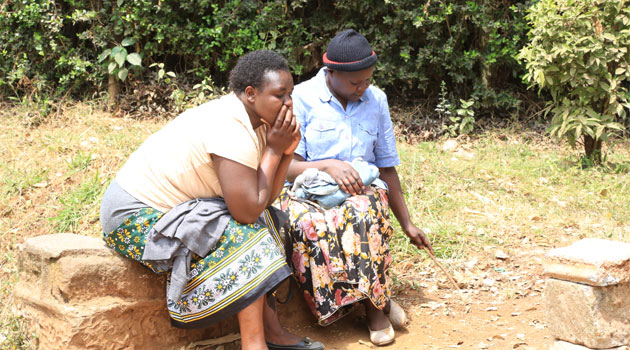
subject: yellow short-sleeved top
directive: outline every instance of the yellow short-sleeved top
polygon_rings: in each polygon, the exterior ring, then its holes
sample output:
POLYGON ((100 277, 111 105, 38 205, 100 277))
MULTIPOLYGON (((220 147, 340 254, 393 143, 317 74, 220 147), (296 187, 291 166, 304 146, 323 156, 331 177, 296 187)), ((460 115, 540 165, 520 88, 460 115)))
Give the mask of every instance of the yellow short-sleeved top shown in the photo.
POLYGON ((185 201, 196 198, 222 197, 222 193, 210 154, 215 154, 237 162, 254 169, 258 168, 266 142, 266 126, 261 126, 254 130, 244 106, 234 93, 222 97, 186 111, 177 117, 160 130, 148 137, 140 147, 130 157, 116 176, 116 180, 123 189, 142 202, 164 212, 185 201))

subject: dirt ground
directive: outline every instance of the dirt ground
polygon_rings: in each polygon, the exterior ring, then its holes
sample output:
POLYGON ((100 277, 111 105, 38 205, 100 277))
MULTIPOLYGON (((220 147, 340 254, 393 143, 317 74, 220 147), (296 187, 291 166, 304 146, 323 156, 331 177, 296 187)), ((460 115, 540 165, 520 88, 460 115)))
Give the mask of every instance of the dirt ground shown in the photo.
MULTIPOLYGON (((545 307, 542 293, 545 282, 542 276, 542 257, 549 250, 526 244, 511 257, 499 248, 489 248, 486 257, 472 257, 454 267, 442 260, 443 265, 449 266, 462 290, 463 300, 438 268, 428 258, 423 274, 419 276, 419 288, 396 288, 394 298, 406 309, 410 322, 406 330, 397 330, 395 343, 378 348, 370 343, 364 313, 360 310, 327 327, 319 327, 300 315, 283 315, 283 323, 297 334, 303 334, 323 342, 328 349, 365 350, 371 348, 394 349, 549 349, 555 340, 545 325, 545 307)), ((405 265, 393 267, 394 273, 405 278, 405 265)))

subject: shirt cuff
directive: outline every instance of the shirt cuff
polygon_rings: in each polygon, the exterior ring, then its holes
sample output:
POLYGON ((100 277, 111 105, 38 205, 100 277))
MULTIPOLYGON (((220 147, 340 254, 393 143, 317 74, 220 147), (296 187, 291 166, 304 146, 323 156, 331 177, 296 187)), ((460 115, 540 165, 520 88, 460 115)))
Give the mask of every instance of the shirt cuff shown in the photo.
POLYGON ((401 163, 399 157, 397 156, 390 156, 392 157, 380 158, 376 161, 375 160, 375 165, 380 168, 384 168, 397 166, 401 163))

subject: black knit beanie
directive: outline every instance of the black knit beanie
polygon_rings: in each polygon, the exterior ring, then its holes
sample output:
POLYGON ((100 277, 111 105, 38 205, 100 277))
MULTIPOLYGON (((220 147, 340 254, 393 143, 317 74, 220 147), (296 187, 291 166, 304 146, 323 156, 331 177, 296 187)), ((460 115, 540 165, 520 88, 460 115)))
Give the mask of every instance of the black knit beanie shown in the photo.
POLYGON ((323 56, 324 65, 334 70, 349 72, 362 70, 372 66, 377 62, 377 57, 366 38, 353 29, 348 29, 337 34, 330 42, 327 49, 323 56))

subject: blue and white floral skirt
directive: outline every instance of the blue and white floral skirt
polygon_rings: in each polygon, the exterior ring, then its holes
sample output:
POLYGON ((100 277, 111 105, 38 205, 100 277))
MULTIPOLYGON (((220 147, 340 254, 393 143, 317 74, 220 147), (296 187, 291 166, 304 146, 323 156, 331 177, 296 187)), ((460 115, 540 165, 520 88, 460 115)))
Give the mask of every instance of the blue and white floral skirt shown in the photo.
MULTIPOLYGON (((179 300, 167 300, 167 305, 173 325, 180 328, 199 328, 220 321, 237 313, 268 292, 289 276, 291 272, 286 263, 281 241, 268 212, 265 216, 267 226, 256 224, 243 225, 231 219, 217 245, 204 257, 193 255, 191 262, 189 280, 179 300)), ((142 259, 147 234, 164 214, 152 208, 142 208, 129 217, 115 230, 103 233, 103 238, 109 247, 124 256, 142 263, 156 273, 170 273, 169 271, 159 271, 142 259)))

